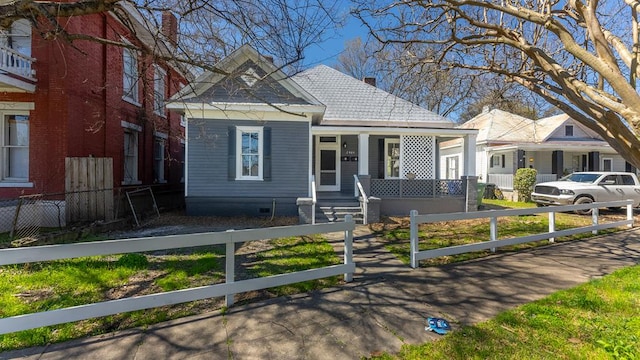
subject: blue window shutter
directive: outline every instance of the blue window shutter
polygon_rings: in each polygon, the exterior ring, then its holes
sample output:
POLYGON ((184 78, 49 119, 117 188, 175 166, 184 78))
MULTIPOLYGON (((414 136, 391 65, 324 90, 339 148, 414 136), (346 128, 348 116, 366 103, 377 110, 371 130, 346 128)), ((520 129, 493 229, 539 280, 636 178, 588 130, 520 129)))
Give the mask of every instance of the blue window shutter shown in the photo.
POLYGON ((236 177, 236 128, 233 126, 228 126, 228 139, 227 137, 228 144, 228 180, 234 181, 236 177))
POLYGON ((271 149, 272 145, 271 138, 271 127, 263 127, 263 138, 264 136, 263 143, 264 150, 263 159, 263 181, 271 181, 271 161, 272 163, 271 154, 271 149))

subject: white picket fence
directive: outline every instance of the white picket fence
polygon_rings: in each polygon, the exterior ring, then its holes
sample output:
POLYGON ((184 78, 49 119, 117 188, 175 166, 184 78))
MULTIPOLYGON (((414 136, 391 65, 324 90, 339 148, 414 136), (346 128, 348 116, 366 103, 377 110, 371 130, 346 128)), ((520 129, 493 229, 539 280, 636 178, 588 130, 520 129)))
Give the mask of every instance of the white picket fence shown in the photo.
POLYGON ((344 222, 310 225, 304 225, 204 233, 104 241, 9 249, 0 250, 0 265, 18 264, 93 256, 141 252, 212 245, 226 245, 225 283, 120 299, 4 318, 0 318, 0 334, 7 333, 133 311, 193 301, 208 298, 225 296, 226 306, 232 306, 234 299, 234 294, 344 274, 344 281, 351 282, 355 267, 352 250, 354 222, 349 214, 344 222), (240 281, 235 281, 235 244, 249 241, 344 231, 344 264, 240 281))
POLYGON ((566 236, 591 231, 594 235, 599 230, 627 225, 629 227, 633 227, 633 200, 624 200, 609 202, 596 202, 588 204, 521 209, 495 210, 461 213, 431 214, 421 215, 415 210, 410 211, 410 230, 411 268, 418 268, 420 260, 489 249, 494 252, 497 247, 512 245, 543 240, 547 239, 552 243, 555 237, 566 236), (483 218, 490 218, 490 231, 488 241, 424 251, 419 251, 419 243, 418 228, 419 224, 472 219, 480 219, 483 218), (498 235, 498 217, 505 217, 539 214, 542 213, 549 213, 549 232, 499 240, 498 235), (570 211, 593 209, 591 217, 592 225, 562 230, 555 230, 555 213, 570 211), (626 220, 599 224, 599 208, 626 207, 626 220))

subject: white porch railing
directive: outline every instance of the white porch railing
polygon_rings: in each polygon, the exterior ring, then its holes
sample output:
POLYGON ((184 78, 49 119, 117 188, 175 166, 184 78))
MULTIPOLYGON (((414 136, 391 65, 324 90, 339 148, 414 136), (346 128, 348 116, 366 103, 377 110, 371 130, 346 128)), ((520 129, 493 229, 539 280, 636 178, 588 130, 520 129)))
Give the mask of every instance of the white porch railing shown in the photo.
POLYGON ((33 76, 32 65, 35 59, 20 53, 12 49, 6 47, 0 46, 0 69, 15 75, 17 75, 27 79, 35 81, 36 80, 33 76))
MULTIPOLYGON (((491 183, 496 185, 499 188, 503 190, 513 190, 514 174, 488 174, 487 183, 491 183)), ((553 181, 557 180, 557 174, 537 174, 536 179, 536 184, 543 182, 553 181)))
POLYGON ((495 252, 496 247, 505 246, 548 239, 553 244, 555 237, 566 236, 590 231, 596 235, 598 230, 626 225, 633 228, 633 200, 627 200, 609 202, 596 202, 588 204, 561 206, 553 206, 537 208, 505 210, 495 210, 475 212, 439 214, 418 215, 416 210, 410 211, 410 229, 411 267, 416 269, 419 265, 419 260, 483 250, 490 249, 495 252), (436 222, 474 219, 489 218, 490 224, 489 241, 443 248, 425 251, 419 251, 419 243, 418 228, 419 224, 436 222), (498 240, 498 217, 517 216, 538 214, 541 213, 549 213, 549 232, 513 238, 498 240), (555 230, 555 213, 592 209, 592 222, 591 226, 586 226, 563 230, 555 230), (620 207, 625 205, 627 209, 627 220, 599 224, 599 213, 598 208, 609 207, 620 207))
POLYGON ((463 180, 418 179, 411 180, 409 179, 371 179, 371 196, 382 198, 429 198, 450 196, 452 197, 465 196, 465 192, 463 180))
POLYGON ((357 175, 353 174, 354 178, 355 187, 357 194, 355 194, 363 199, 360 202, 361 206, 361 210, 363 214, 363 223, 364 225, 368 224, 368 220, 367 216, 368 212, 368 206, 369 200, 359 179, 357 175))
POLYGON ((311 210, 312 224, 316 224, 316 214, 317 194, 315 177, 316 176, 312 175, 311 180, 312 209, 311 210))
POLYGON ((347 215, 344 222, 312 225, 304 225, 218 232, 105 241, 9 249, 0 250, 0 265, 18 264, 93 256, 129 253, 211 245, 226 245, 225 268, 226 282, 219 284, 120 299, 4 318, 0 318, 0 334, 7 333, 121 313, 221 296, 226 296, 226 306, 232 306, 234 299, 234 294, 344 274, 344 281, 351 282, 355 268, 352 251, 353 232, 355 225, 351 216, 347 215), (255 240, 326 233, 344 231, 344 264, 240 281, 235 281, 235 244, 255 240))

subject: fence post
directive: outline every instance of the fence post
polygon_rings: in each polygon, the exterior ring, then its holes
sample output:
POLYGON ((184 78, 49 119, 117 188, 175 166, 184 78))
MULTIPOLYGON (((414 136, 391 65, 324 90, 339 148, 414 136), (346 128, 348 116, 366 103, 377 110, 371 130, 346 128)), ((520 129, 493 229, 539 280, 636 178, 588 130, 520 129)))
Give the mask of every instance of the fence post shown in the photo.
MULTIPOLYGON (((490 220, 490 241, 497 241, 497 217, 491 217, 490 220)), ((490 249, 492 253, 496 253, 496 249, 497 248, 493 247, 490 249)))
MULTIPOLYGON (((549 233, 552 234, 555 232, 555 213, 554 211, 550 211, 549 214, 549 233)), ((554 243, 555 239, 554 237, 550 237, 549 239, 549 243, 554 243)))
MULTIPOLYGON (((597 207, 592 209, 592 225, 594 226, 598 225, 599 210, 597 207)), ((598 230, 592 230, 592 234, 595 235, 599 234, 598 233, 598 230)))
POLYGON ((420 267, 416 258, 418 251, 419 236, 418 235, 418 225, 415 217, 419 214, 417 210, 410 210, 410 243, 411 251, 411 267, 415 269, 415 268, 420 267))
MULTIPOLYGON (((344 239, 344 265, 353 264, 353 230, 345 230, 344 239)), ((353 279, 353 272, 349 272, 344 274, 344 282, 351 282, 353 279)), ((355 226, 352 215, 345 215, 345 222, 351 224, 355 226)))
POLYGON ((633 204, 632 202, 627 205, 627 220, 631 221, 631 223, 627 225, 627 227, 632 228, 633 226, 634 217, 633 216, 633 204))
MULTIPOLYGON (((235 280, 235 244, 233 241, 233 229, 227 231, 228 235, 229 235, 226 243, 225 268, 225 279, 226 283, 233 283, 235 280)), ((228 307, 232 306, 234 302, 234 294, 225 294, 225 305, 228 307)))

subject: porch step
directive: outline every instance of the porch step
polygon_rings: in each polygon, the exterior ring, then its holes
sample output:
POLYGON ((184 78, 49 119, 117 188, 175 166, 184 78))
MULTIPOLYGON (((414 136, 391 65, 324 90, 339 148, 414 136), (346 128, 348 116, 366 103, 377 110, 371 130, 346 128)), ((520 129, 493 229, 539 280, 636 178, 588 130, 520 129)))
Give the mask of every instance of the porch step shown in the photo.
POLYGON ((318 206, 318 211, 316 211, 316 222, 331 222, 344 221, 346 215, 351 215, 356 223, 363 223, 363 215, 360 206, 356 203, 358 205, 352 206, 344 206, 343 204, 337 205, 326 205, 318 206))

